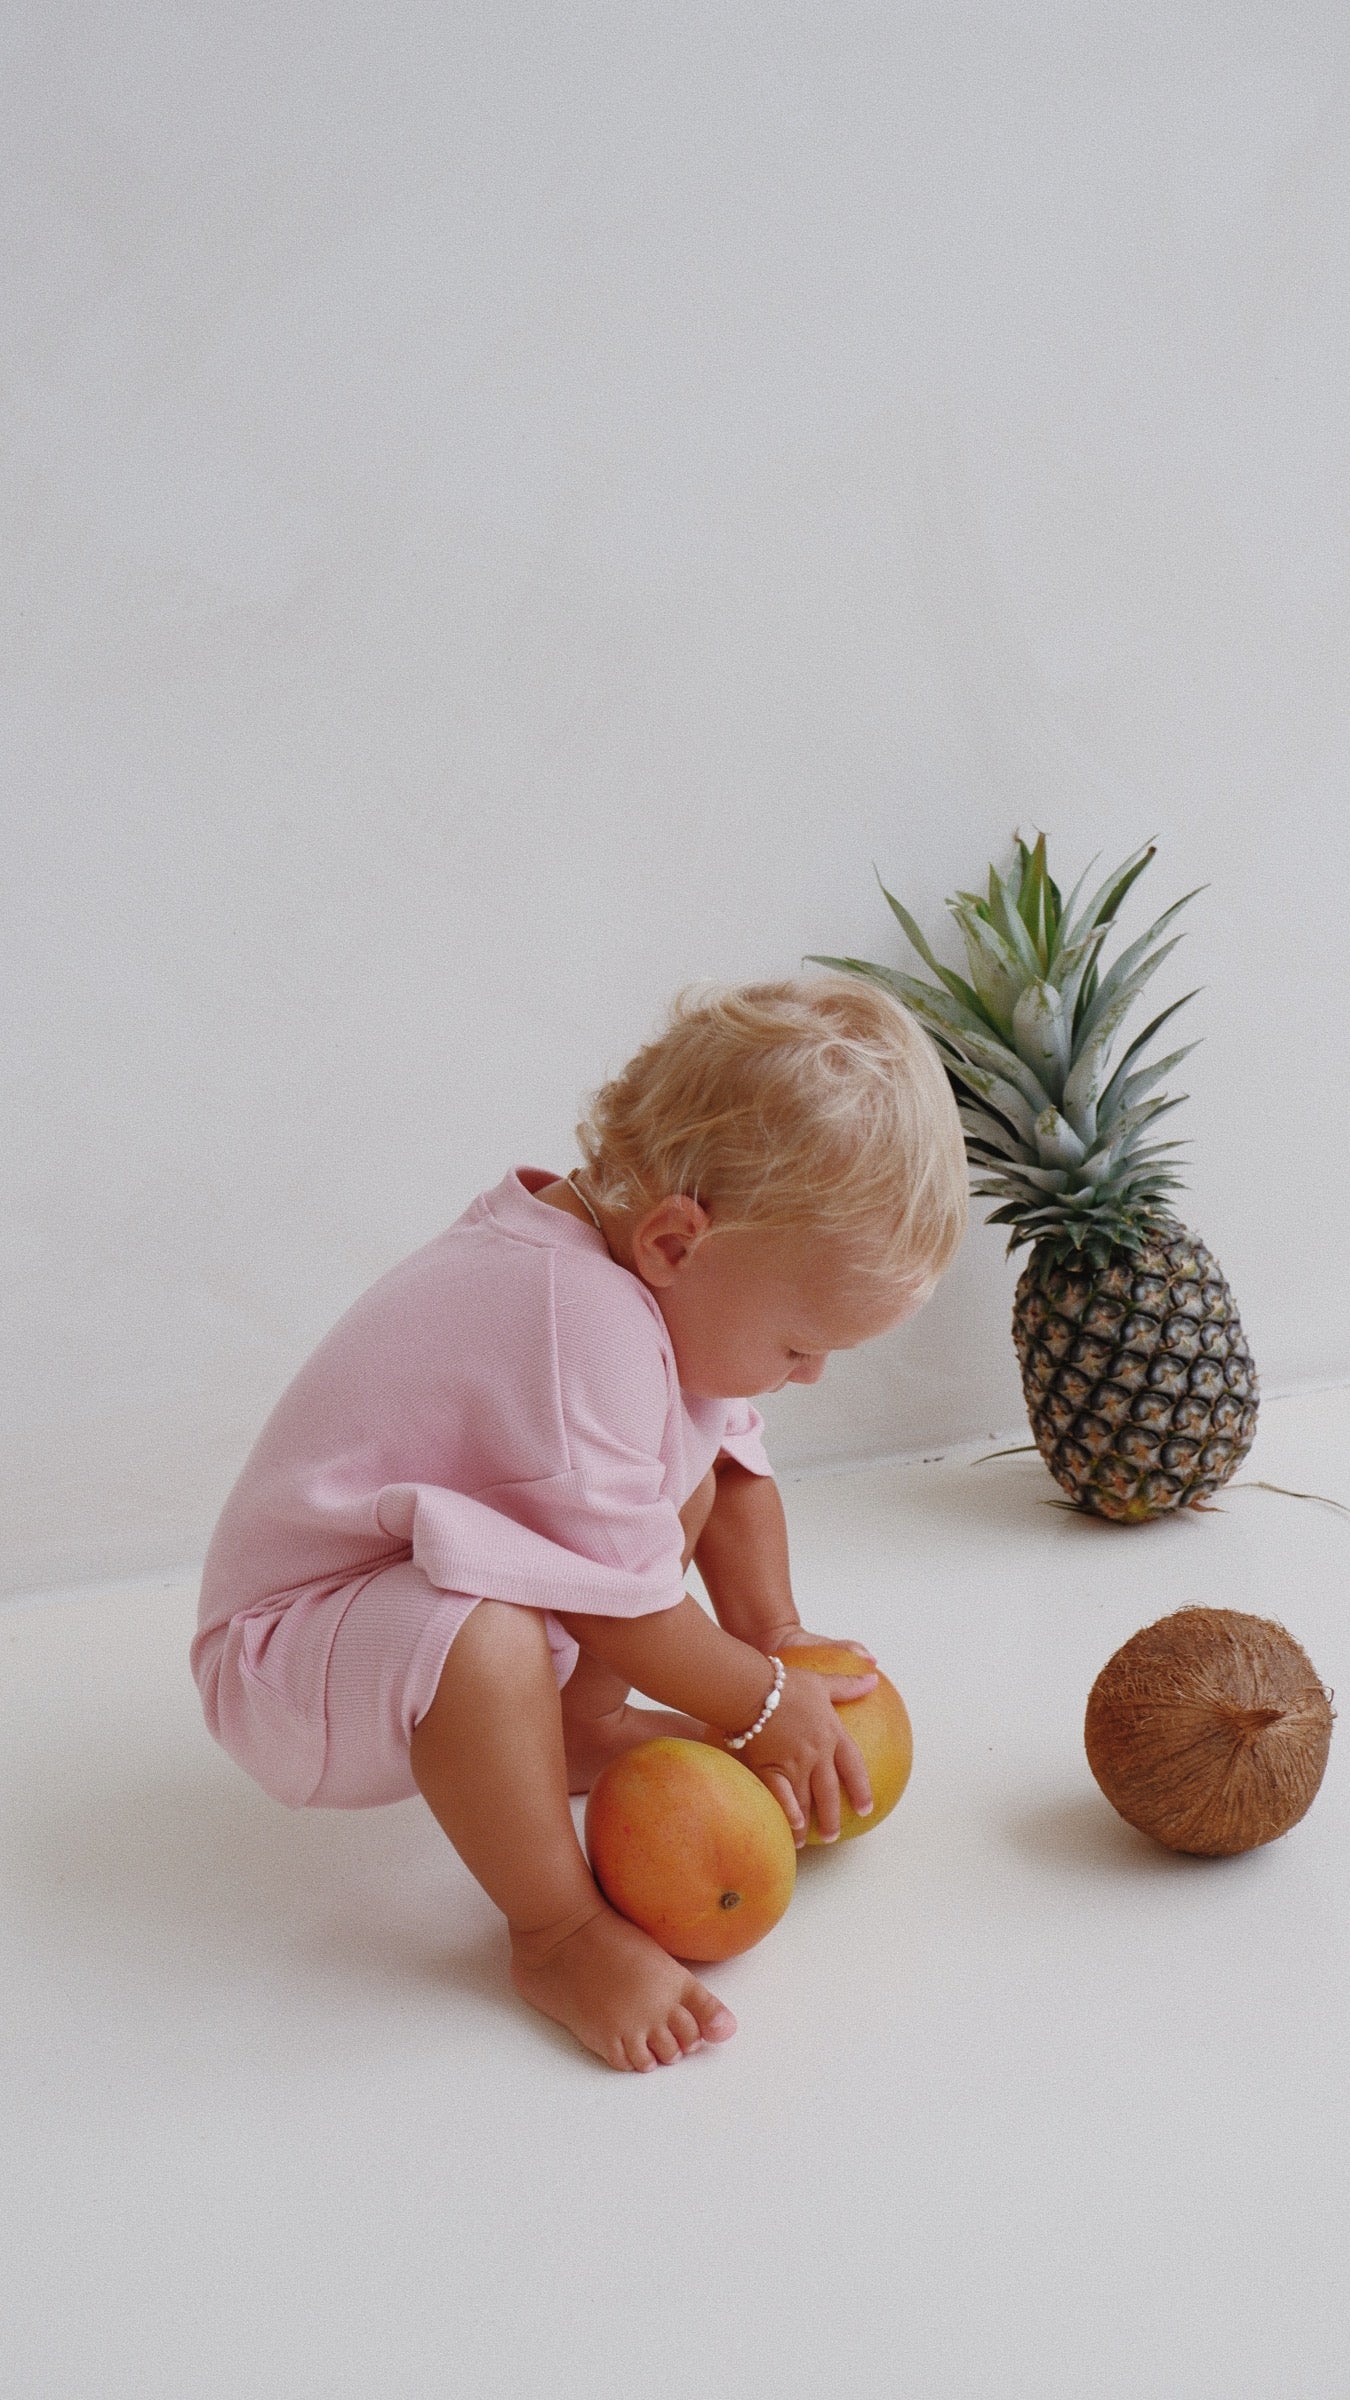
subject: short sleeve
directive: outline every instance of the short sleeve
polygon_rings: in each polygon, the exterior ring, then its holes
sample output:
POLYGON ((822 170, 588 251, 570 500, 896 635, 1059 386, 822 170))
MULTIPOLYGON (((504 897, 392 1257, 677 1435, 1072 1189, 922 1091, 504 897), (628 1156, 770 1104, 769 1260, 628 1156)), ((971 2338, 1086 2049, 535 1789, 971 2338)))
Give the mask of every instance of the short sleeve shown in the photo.
POLYGON ((559 1397, 574 1505, 562 1509, 554 1536, 599 1565, 667 1589, 663 1605, 674 1605, 683 1592, 683 1535, 674 1488, 679 1456, 679 1395, 668 1338, 658 1308, 633 1277, 618 1281, 608 1260, 597 1278, 560 1279, 555 1296, 555 1333, 559 1397))
POLYGON ((727 1416, 719 1447, 738 1464, 757 1475, 772 1476, 773 1470, 763 1443, 764 1420, 748 1399, 737 1398, 727 1402, 727 1416))
POLYGON ((387 1486, 378 1496, 381 1529, 410 1541, 416 1563, 441 1587, 515 1600, 556 1612, 630 1617, 674 1607, 683 1594, 683 1531, 673 1490, 671 1415, 679 1396, 663 1322, 636 1282, 610 1263, 583 1259, 557 1275, 552 1294, 552 1401, 562 1448, 560 1472, 477 1484, 469 1494, 420 1485, 387 1486))

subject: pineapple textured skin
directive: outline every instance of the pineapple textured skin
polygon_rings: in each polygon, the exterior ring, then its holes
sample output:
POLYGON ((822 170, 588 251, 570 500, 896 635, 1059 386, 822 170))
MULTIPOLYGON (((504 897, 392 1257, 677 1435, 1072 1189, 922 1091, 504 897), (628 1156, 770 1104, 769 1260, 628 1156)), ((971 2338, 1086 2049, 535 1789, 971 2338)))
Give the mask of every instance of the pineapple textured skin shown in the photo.
POLYGON ((1031 1250, 1015 1296, 1013 1329, 1032 1432, 1051 1473, 1077 1506, 1118 1522, 1141 1522, 1182 1506, 1202 1506, 1249 1452, 1259 1404, 1256 1374, 1228 1286, 1210 1252, 1173 1217, 1178 1142, 1157 1139, 1159 1123, 1182 1100, 1155 1088, 1197 1045, 1151 1061, 1144 1054, 1193 992, 1174 1000, 1131 1040, 1113 1070, 1110 1055, 1132 1006, 1181 938, 1169 930, 1195 893, 1183 895, 1104 969, 1103 952, 1124 900, 1156 852, 1145 844, 1084 901, 1085 873, 1066 902, 1049 874, 1044 832, 1031 849, 1018 835, 1012 869, 990 868, 988 895, 960 892, 948 904, 964 937, 970 981, 937 959, 915 919, 882 885, 885 900, 935 981, 859 959, 817 957, 817 963, 872 977, 889 987, 927 1029, 943 1057, 959 1106, 976 1193, 998 1201, 987 1222, 1010 1227, 1008 1250, 1031 1250))
POLYGON ((1057 1264, 1047 1244, 1034 1249, 1015 1292, 1013 1330, 1031 1428, 1049 1471, 1077 1507, 1121 1522, 1142 1522, 1180 1507, 1202 1503, 1232 1475, 1253 1444, 1259 1403, 1256 1373, 1226 1279, 1202 1241, 1178 1224, 1151 1225, 1139 1249, 1119 1249, 1103 1267, 1082 1256, 1057 1264))

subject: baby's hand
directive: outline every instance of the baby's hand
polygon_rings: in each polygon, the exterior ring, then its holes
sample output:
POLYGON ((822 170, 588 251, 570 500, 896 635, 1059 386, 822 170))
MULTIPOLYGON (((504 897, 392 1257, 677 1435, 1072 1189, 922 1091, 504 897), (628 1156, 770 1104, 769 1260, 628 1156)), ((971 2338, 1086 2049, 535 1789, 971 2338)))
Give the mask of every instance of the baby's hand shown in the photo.
POLYGON ((860 1817, 870 1813, 873 1803, 866 1767, 858 1746, 845 1731, 832 1703, 860 1698, 876 1686, 877 1675, 860 1670, 857 1676, 826 1675, 788 1668, 779 1704, 763 1730, 739 1755, 758 1774, 784 1809, 798 1848, 804 1846, 813 1806, 820 1835, 825 1842, 837 1840, 840 1826, 840 1784, 860 1817))

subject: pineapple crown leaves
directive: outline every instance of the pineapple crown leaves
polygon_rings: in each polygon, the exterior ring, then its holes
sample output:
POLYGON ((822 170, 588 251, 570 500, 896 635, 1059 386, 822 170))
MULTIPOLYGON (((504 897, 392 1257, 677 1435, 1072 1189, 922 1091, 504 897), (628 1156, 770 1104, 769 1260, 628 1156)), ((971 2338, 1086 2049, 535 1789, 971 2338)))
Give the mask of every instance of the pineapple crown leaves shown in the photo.
POLYGON ((1091 861, 1066 901, 1049 873, 1044 833, 1032 847, 1016 836, 1014 862, 1003 875, 991 865, 987 893, 958 892, 948 904, 964 939, 968 979, 939 962, 914 919, 878 878, 885 900, 936 983, 864 960, 816 956, 813 962, 879 980, 913 1011, 939 1047, 956 1093, 977 1194, 1000 1200, 988 1221, 1010 1225, 1009 1250, 1032 1241, 1060 1260, 1079 1250, 1103 1260, 1113 1248, 1136 1248, 1151 1228, 1171 1220, 1166 1195, 1181 1187, 1172 1162, 1179 1143, 1145 1139, 1154 1125, 1185 1098, 1154 1094, 1154 1087, 1198 1046, 1193 1043, 1149 1063, 1141 1056, 1166 1022, 1197 994, 1185 993, 1136 1034, 1111 1072, 1111 1054, 1126 1017, 1181 935, 1160 939, 1198 892, 1183 895, 1104 969, 1102 953, 1124 900, 1157 852, 1152 841, 1133 853, 1084 900, 1091 861))

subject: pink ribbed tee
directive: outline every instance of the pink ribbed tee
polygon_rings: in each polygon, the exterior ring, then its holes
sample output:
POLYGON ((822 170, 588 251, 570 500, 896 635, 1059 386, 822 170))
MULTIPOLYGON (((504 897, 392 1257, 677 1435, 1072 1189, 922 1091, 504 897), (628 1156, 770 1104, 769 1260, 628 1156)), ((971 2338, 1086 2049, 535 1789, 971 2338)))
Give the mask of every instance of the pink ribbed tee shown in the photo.
POLYGON ((324 1757, 324 1679, 339 1589, 359 1589, 391 1564, 410 1560, 439 1592, 508 1599, 546 1612, 564 1678, 577 1652, 551 1611, 634 1616, 674 1606, 683 1592, 681 1507, 722 1450, 756 1473, 769 1474, 760 1415, 747 1400, 697 1398, 681 1391, 669 1335, 656 1300, 634 1273, 613 1261, 597 1228, 534 1197, 555 1176, 521 1166, 358 1299, 302 1367, 270 1415, 222 1511, 205 1563, 192 1665, 212 1733, 238 1713, 221 1677, 242 1678, 251 1721, 289 1755, 258 1778, 290 1799, 314 1787, 324 1757))

